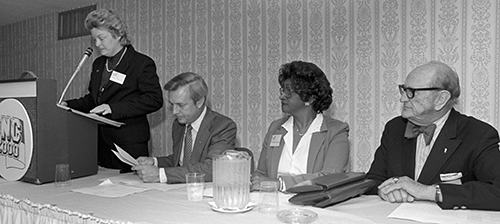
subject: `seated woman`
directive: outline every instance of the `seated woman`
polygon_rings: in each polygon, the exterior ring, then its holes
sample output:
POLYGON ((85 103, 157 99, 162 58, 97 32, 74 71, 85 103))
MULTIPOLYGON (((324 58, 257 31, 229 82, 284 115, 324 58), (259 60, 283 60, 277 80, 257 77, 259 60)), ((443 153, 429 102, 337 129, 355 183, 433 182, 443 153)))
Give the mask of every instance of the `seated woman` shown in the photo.
POLYGON ((328 109, 332 102, 332 89, 324 72, 316 64, 299 61, 294 61, 282 65, 279 72, 280 96, 282 111, 288 115, 272 122, 265 137, 257 168, 252 177, 252 190, 259 190, 261 181, 274 180, 279 181, 279 187, 282 192, 296 184, 306 180, 333 173, 346 172, 349 157, 348 124, 321 114, 324 110, 328 109))

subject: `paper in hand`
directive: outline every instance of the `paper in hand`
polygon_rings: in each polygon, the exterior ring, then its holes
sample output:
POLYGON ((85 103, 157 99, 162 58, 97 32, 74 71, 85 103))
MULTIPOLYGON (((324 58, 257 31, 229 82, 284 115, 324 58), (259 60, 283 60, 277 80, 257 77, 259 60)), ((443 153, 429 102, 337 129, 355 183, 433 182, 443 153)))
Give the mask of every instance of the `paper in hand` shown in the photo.
POLYGON ((114 144, 118 152, 111 150, 121 161, 131 166, 137 166, 138 164, 137 160, 134 158, 129 154, 121 148, 118 145, 114 144))

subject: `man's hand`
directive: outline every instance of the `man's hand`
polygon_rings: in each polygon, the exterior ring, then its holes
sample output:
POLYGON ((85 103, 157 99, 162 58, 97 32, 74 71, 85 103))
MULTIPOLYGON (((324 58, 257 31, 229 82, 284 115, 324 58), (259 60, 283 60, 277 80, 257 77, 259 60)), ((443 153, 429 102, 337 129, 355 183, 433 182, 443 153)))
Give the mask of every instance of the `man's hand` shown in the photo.
POLYGON ((402 177, 397 177, 391 178, 383 182, 379 187, 379 196, 384 200, 395 202, 412 202, 415 200, 428 200, 433 201, 435 197, 435 188, 431 185, 424 185, 406 176, 402 177))
POLYGON ((145 182, 150 183, 156 182, 160 182, 159 175, 159 168, 154 166, 148 165, 140 165, 132 167, 132 170, 135 170, 140 178, 145 182))
POLYGON ((152 157, 146 157, 142 156, 138 158, 137 161, 139 165, 144 165, 153 166, 154 164, 154 158, 152 157))
POLYGON ((399 189, 387 192, 384 192, 380 189, 386 188, 384 187, 390 186, 397 183, 400 179, 395 177, 396 178, 390 178, 385 181, 378 187, 379 189, 378 193, 379 197, 386 201, 390 201, 391 203, 398 202, 396 203, 407 202, 411 202, 415 201, 413 196, 408 194, 405 190, 399 189))
POLYGON ((395 203, 395 202, 399 203, 404 202, 412 202, 414 201, 414 197, 408 194, 406 191, 402 190, 395 190, 386 194, 384 194, 379 190, 378 194, 380 198, 381 198, 386 201, 390 201, 391 203, 395 203))

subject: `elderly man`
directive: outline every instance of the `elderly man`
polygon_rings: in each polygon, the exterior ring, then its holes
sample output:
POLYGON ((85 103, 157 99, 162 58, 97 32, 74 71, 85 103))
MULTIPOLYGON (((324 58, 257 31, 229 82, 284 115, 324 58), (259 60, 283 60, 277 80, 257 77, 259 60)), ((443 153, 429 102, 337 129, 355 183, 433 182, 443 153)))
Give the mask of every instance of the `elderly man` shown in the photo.
POLYGON ((237 128, 235 122, 229 118, 211 110, 206 104, 208 89, 206 84, 202 77, 195 73, 187 72, 178 75, 170 80, 164 87, 168 94, 168 98, 172 111, 176 118, 172 125, 173 154, 166 157, 142 157, 138 158, 139 165, 132 168, 137 171, 138 175, 144 182, 181 183, 185 182, 185 174, 190 173, 205 173, 205 181, 212 181, 212 156, 220 153, 227 149, 234 149, 235 145, 237 128))
POLYGON ((387 123, 381 139, 381 143, 375 154, 374 160, 366 177, 375 180, 377 185, 367 193, 377 194, 384 200, 392 202, 411 202, 415 200, 424 200, 435 201, 442 209, 467 209, 500 210, 500 157, 498 132, 491 126, 474 118, 462 114, 453 109, 460 94, 459 80, 457 74, 444 63, 433 61, 415 68, 407 77, 404 85, 399 86, 403 108, 402 115, 391 120, 387 123))

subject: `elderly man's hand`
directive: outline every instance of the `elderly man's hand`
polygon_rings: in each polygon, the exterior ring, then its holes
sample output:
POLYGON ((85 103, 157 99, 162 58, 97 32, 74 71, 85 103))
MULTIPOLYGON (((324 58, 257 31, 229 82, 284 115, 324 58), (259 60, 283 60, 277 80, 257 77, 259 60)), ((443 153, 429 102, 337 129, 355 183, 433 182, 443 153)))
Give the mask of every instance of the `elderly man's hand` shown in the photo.
POLYGON ((385 181, 378 187, 379 189, 378 193, 379 197, 386 201, 390 201, 391 203, 395 203, 395 202, 399 203, 404 202, 411 202, 415 201, 413 196, 408 194, 405 190, 399 189, 387 192, 379 190, 398 182, 399 178, 390 178, 385 181))
POLYGON ((386 201, 388 201, 392 203, 411 202, 415 201, 414 200, 414 197, 408 194, 406 191, 402 190, 395 190, 385 194, 380 191, 378 193, 379 197, 386 201))
POLYGON ((393 202, 411 202, 415 200, 428 200, 433 201, 435 197, 435 187, 428 185, 424 185, 406 176, 391 178, 382 183, 379 187, 379 195, 382 199, 387 200, 393 202))
POLYGON ((145 182, 150 183, 156 182, 160 182, 159 175, 159 168, 154 166, 148 165, 140 165, 132 167, 132 170, 135 170, 140 178, 145 182))

